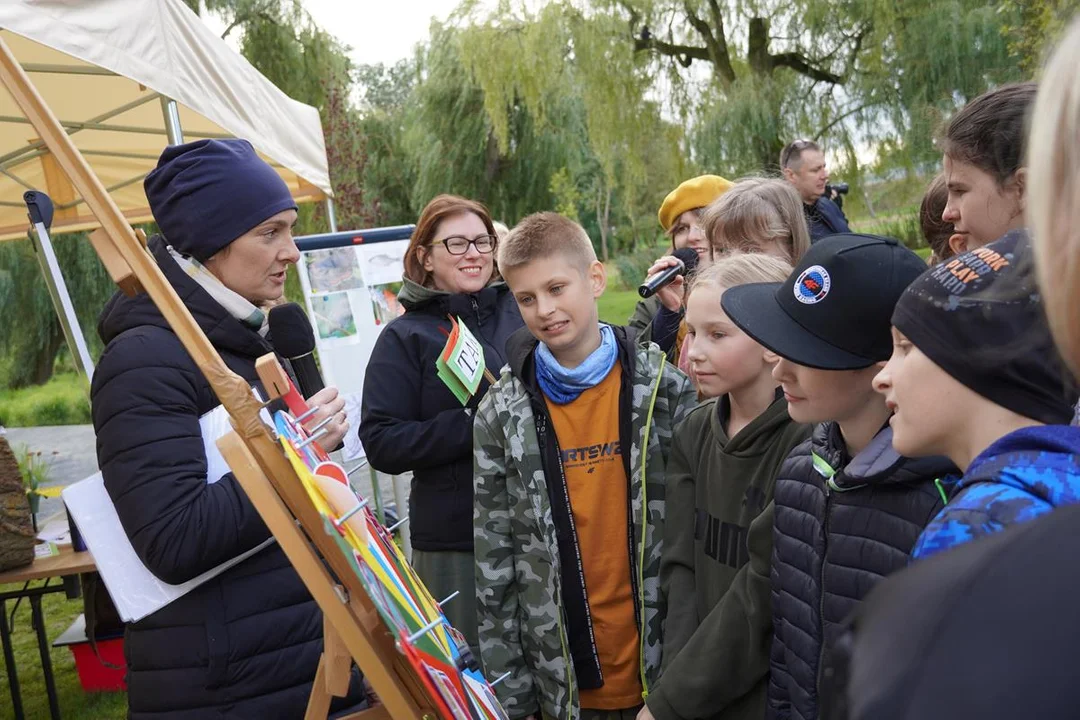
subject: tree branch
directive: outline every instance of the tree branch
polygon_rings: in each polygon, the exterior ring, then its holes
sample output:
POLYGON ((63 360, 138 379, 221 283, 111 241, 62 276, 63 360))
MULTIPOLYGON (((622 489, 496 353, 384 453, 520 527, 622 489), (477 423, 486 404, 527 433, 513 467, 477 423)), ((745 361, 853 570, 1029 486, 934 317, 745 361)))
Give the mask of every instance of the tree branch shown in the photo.
POLYGON ((802 52, 789 52, 768 56, 771 67, 787 67, 816 81, 829 83, 834 85, 843 84, 850 78, 854 70, 855 63, 864 41, 872 29, 872 22, 868 22, 852 35, 844 35, 845 41, 851 43, 845 68, 841 76, 824 68, 845 46, 845 42, 841 42, 829 53, 815 60, 808 59, 802 52))
POLYGON ((845 79, 849 78, 854 70, 855 64, 863 43, 865 39, 869 34, 873 27, 873 21, 868 21, 866 25, 862 27, 856 36, 850 54, 849 52, 848 61, 845 70, 845 79))
POLYGON ((710 12, 715 30, 715 37, 717 48, 717 69, 721 76, 731 83, 735 82, 736 76, 730 60, 730 55, 726 37, 726 31, 721 10, 716 0, 709 0, 710 12))
POLYGON ((641 17, 637 9, 620 0, 618 4, 628 13, 629 17, 628 23, 630 34, 633 39, 635 52, 652 51, 665 56, 672 57, 684 67, 690 67, 694 59, 706 61, 711 61, 711 56, 708 48, 674 43, 660 40, 651 34, 647 27, 638 27, 641 17))
POLYGON ((712 58, 707 48, 666 42, 652 37, 645 39, 638 37, 634 39, 634 48, 636 52, 650 50, 662 55, 675 58, 683 67, 689 67, 694 59, 710 62, 712 58))
POLYGON ((814 80, 835 84, 842 84, 845 78, 833 73, 811 65, 809 60, 800 52, 789 52, 769 56, 773 67, 787 67, 814 80))
POLYGON ((883 104, 884 100, 871 100, 843 113, 828 123, 815 134, 812 138, 816 141, 825 135, 828 131, 848 118, 870 107, 883 104))
POLYGON ((233 20, 226 28, 220 38, 224 40, 236 28, 249 22, 255 18, 261 18, 270 23, 275 25, 279 24, 277 19, 268 12, 269 6, 269 2, 267 4, 237 16, 233 20))

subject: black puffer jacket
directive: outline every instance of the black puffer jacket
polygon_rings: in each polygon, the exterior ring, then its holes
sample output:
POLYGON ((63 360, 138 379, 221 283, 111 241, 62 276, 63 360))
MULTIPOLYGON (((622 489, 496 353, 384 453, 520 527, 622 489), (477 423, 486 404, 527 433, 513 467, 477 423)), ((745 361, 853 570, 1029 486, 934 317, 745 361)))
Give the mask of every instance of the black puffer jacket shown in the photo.
MULTIPOLYGON (((99 467, 122 524, 142 562, 160 579, 173 584, 187 581, 267 540, 269 531, 231 473, 209 484, 198 418, 220 404, 210 386, 147 295, 128 298, 119 293, 110 300, 99 319, 99 333, 107 346, 94 375, 91 394, 99 467)), ((197 718, 302 718, 322 648, 322 614, 279 547, 274 544, 141 621, 128 626, 125 641, 130 717, 136 720, 174 720, 197 718)), ((149 245, 165 275, 230 369, 255 385, 255 360, 273 349, 267 341, 232 317, 174 262, 157 236, 149 245)), ((359 692, 353 692, 350 703, 359 702, 359 692)))
POLYGON ((426 288, 406 279, 399 297, 407 312, 384 327, 376 342, 365 373, 359 436, 372 467, 391 475, 413 471, 409 508, 412 547, 426 551, 454 550, 471 552, 473 548, 473 461, 472 412, 490 385, 485 379, 466 409, 437 376, 435 362, 446 344, 451 326, 448 315, 460 318, 483 345, 487 369, 495 376, 506 362, 505 344, 509 336, 524 325, 515 300, 504 284, 488 287, 476 294, 451 294, 426 288))
POLYGON ((907 566, 909 554, 922 529, 943 506, 945 495, 959 473, 945 458, 907 459, 893 451, 891 427, 883 428, 864 450, 849 460, 838 425, 827 422, 816 427, 812 438, 795 449, 782 466, 775 487, 774 550, 772 568, 774 636, 771 653, 767 719, 815 720, 818 716, 819 673, 824 649, 834 641, 844 620, 881 579, 907 566))

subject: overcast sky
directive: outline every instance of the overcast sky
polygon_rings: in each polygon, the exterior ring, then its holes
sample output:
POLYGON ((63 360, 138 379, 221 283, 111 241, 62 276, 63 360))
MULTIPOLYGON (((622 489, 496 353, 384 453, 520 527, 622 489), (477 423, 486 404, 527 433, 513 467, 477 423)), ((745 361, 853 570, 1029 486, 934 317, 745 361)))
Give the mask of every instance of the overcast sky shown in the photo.
POLYGON ((352 48, 351 57, 357 64, 370 64, 380 62, 390 64, 412 55, 414 46, 428 37, 432 16, 443 21, 454 9, 460 0, 364 0, 349 2, 338 0, 302 0, 304 6, 318 25, 352 48))

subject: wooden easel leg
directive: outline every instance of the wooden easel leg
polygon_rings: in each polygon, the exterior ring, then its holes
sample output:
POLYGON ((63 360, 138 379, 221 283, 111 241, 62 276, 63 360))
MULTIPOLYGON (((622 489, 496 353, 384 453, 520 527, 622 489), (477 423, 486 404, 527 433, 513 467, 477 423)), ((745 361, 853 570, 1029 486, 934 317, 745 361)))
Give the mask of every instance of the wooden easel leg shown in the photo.
POLYGON ((346 716, 342 716, 339 720, 391 720, 391 716, 384 705, 380 705, 357 712, 346 716))
POLYGON ((352 664, 352 659, 337 632, 329 622, 324 619, 324 645, 323 658, 325 662, 325 687, 330 696, 343 697, 348 694, 352 664))
POLYGON ((320 659, 305 715, 303 720, 327 720, 331 701, 331 695, 327 690, 326 679, 327 654, 324 652, 320 659))
MULTIPOLYGON (((313 685, 304 720, 326 720, 333 697, 345 697, 348 693, 351 675, 352 659, 340 637, 328 620, 324 619, 324 646, 313 685)), ((382 704, 345 716, 340 720, 390 720, 390 714, 382 704)))

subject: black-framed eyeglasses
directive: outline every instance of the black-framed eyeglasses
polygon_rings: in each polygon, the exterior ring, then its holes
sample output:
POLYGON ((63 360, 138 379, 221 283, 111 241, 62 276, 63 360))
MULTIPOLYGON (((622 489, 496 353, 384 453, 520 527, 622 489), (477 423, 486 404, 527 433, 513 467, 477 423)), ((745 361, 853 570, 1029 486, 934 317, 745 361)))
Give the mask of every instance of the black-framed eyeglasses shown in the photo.
POLYGON ((464 236, 456 235, 435 241, 430 245, 443 244, 450 255, 462 255, 466 254, 470 245, 473 245, 480 254, 488 254, 494 251, 497 241, 497 236, 489 234, 483 234, 470 239, 464 236))

